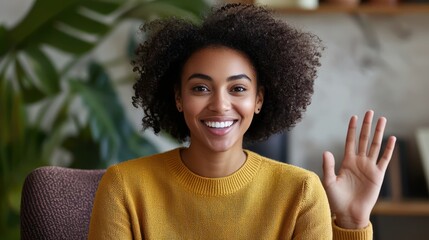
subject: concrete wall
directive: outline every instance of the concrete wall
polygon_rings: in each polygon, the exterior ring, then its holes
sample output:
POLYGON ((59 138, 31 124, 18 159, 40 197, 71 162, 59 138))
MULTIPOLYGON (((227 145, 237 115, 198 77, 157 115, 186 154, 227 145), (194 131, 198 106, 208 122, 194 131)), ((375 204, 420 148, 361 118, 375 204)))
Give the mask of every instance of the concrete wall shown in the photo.
POLYGON ((361 117, 368 108, 376 111, 376 116, 384 115, 388 118, 387 134, 391 134, 413 141, 416 128, 429 125, 429 60, 429 27, 429 15, 364 15, 358 16, 346 14, 318 14, 316 15, 280 15, 282 19, 300 28, 314 33, 322 39, 326 47, 322 60, 322 64, 316 84, 312 103, 309 108, 304 119, 291 133, 291 146, 290 158, 292 162, 320 173, 321 169, 321 155, 324 150, 333 151, 337 158, 341 158, 343 146, 348 120, 351 115, 356 114, 361 117))

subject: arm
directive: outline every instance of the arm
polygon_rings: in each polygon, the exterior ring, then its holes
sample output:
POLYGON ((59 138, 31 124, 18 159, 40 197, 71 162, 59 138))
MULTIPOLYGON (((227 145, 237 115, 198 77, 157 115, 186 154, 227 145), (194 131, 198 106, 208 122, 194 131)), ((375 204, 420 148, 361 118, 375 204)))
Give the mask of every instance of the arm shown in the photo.
POLYGON ((368 111, 364 117, 358 143, 356 140, 357 117, 353 116, 350 121, 347 134, 345 148, 345 153, 341 167, 337 176, 334 169, 335 162, 334 157, 330 152, 323 153, 323 167, 324 173, 323 182, 330 204, 331 210, 335 216, 335 223, 338 227, 346 229, 362 229, 370 225, 370 214, 377 200, 386 170, 394 149, 396 138, 390 136, 382 156, 378 159, 385 127, 387 120, 383 117, 378 119, 373 138, 370 144, 371 127, 374 111, 368 111))
POLYGON ((293 240, 306 239, 332 239, 331 218, 331 214, 329 210, 329 206, 327 197, 319 178, 316 174, 311 174, 305 181, 302 187, 302 197, 300 197, 299 213, 296 220, 296 225, 293 236, 293 240))
POLYGON ((130 220, 125 204, 125 196, 123 182, 119 172, 115 167, 111 167, 106 171, 99 184, 94 201, 90 223, 88 239, 133 239, 132 234, 130 220))

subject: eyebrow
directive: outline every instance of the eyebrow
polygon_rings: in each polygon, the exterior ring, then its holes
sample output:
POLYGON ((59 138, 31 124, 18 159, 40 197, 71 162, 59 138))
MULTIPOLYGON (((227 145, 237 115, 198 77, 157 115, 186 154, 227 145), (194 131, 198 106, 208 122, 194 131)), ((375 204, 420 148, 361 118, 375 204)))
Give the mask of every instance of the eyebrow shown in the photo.
MULTIPOLYGON (((209 76, 204 74, 198 73, 194 73, 187 79, 189 80, 193 78, 198 78, 211 81, 214 80, 209 76)), ((250 77, 249 77, 245 74, 237 74, 239 75, 234 75, 227 78, 227 81, 231 81, 236 80, 243 79, 243 78, 248 80, 251 81, 252 81, 250 77)))

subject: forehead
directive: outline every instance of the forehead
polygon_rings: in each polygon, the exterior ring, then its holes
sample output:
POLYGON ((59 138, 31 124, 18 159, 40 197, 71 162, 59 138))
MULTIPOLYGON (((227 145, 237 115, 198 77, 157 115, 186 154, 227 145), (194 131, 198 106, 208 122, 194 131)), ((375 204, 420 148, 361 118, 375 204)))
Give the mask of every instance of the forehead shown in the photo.
POLYGON ((210 46, 198 50, 193 53, 188 59, 183 67, 182 76, 198 72, 199 73, 220 75, 224 74, 228 75, 241 74, 243 73, 251 75, 255 79, 256 74, 252 63, 248 56, 244 53, 240 51, 227 47, 223 46, 210 46))

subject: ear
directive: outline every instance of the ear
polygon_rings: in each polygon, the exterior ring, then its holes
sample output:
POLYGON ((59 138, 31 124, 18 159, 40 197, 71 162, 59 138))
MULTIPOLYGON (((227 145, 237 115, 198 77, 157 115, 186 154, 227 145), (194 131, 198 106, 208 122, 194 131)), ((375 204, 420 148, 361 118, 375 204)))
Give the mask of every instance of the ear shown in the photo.
POLYGON ((263 87, 259 87, 258 90, 256 98, 255 110, 255 114, 259 114, 262 108, 263 103, 264 99, 264 89, 263 87))
POLYGON ((174 92, 175 90, 175 99, 176 107, 179 112, 182 112, 183 108, 182 107, 182 100, 180 92, 180 88, 179 87, 175 87, 174 92))

